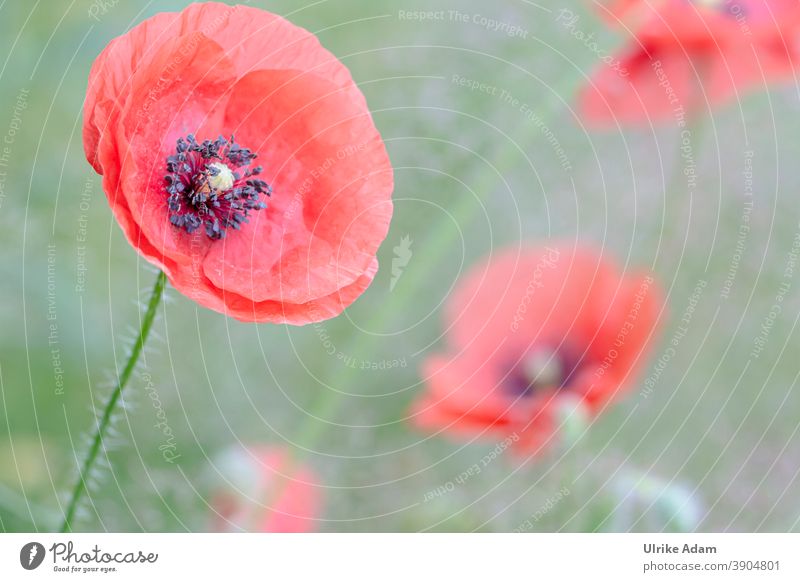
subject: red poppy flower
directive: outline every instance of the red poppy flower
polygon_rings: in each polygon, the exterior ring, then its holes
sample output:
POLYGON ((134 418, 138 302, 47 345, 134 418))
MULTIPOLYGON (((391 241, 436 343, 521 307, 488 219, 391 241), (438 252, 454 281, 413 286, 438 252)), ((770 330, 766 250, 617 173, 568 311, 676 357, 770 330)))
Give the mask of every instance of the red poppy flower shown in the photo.
POLYGON ((366 289, 377 271, 376 252, 388 229, 391 213, 392 171, 385 148, 362 95, 345 66, 319 44, 312 34, 271 13, 251 7, 206 3, 189 5, 181 14, 159 13, 111 42, 96 60, 90 74, 84 113, 84 145, 87 158, 103 179, 103 186, 114 214, 130 243, 149 261, 163 269, 176 289, 207 307, 243 320, 303 324, 337 315, 366 289))
POLYGON ((795 0, 616 0, 607 7, 605 13, 609 21, 625 29, 634 39, 616 55, 606 57, 605 63, 582 90, 580 97, 580 110, 584 119, 592 123, 660 121, 691 115, 708 106, 720 103, 746 90, 772 82, 792 79, 798 56, 797 36, 800 31, 800 4, 795 0))
POLYGON ((217 469, 227 481, 226 488, 215 493, 211 500, 211 505, 215 513, 213 531, 236 531, 298 533, 306 533, 316 530, 316 520, 320 513, 322 502, 317 479, 313 472, 307 467, 292 468, 287 452, 277 447, 253 447, 247 450, 235 449, 227 452, 219 461, 217 469))
POLYGON ((456 435, 506 438, 521 453, 537 453, 549 440, 559 425, 559 415, 567 405, 572 409, 578 402, 590 417, 596 415, 610 400, 622 394, 635 378, 636 370, 644 363, 655 333, 663 303, 660 291, 651 277, 639 274, 624 275, 616 265, 590 248, 561 246, 506 250, 473 268, 457 286, 446 307, 447 336, 450 346, 449 353, 432 356, 423 364, 423 374, 429 387, 413 407, 414 419, 419 426, 456 435))

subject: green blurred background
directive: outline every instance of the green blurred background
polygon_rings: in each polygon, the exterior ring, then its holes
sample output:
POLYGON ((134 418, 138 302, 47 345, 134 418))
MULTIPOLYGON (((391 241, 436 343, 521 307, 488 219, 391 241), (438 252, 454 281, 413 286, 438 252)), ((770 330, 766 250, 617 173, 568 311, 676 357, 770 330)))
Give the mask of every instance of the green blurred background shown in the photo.
MULTIPOLYGON (((717 109, 693 142, 698 186, 664 193, 681 155, 675 123, 599 132, 582 127, 574 112, 574 91, 598 64, 598 57, 556 20, 562 7, 581 16, 579 26, 609 50, 625 42, 579 1, 543 6, 531 2, 322 0, 310 4, 273 0, 252 2, 310 30, 350 68, 370 104, 396 170, 395 217, 379 256, 382 267, 368 293, 337 319, 306 328, 243 324, 203 309, 171 290, 143 366, 153 385, 138 375, 132 381, 76 529, 122 531, 203 531, 210 524, 209 496, 222 479, 213 460, 224 450, 250 443, 290 443, 306 430, 315 397, 331 388, 344 393, 306 459, 326 485, 321 531, 697 530, 776 531, 798 530, 800 396, 796 395, 800 280, 793 274, 778 319, 770 319, 800 219, 796 194, 800 185, 797 87, 775 87, 717 109), (551 238, 576 239, 601 245, 627 268, 652 268, 667 290, 670 307, 662 341, 631 394, 598 419, 572 450, 525 462, 505 455, 453 490, 426 502, 426 494, 448 484, 494 447, 494 443, 454 442, 416 432, 405 422, 409 403, 423 388, 416 369, 427 351, 444 347, 440 308, 461 272, 492 248, 551 238), (668 365, 655 364, 678 329, 697 284, 705 282, 696 310, 668 365), (149 391, 155 391, 173 434, 179 461, 166 463, 158 447, 165 441, 149 391), (411 260, 392 289, 391 261, 404 236, 411 239, 411 260), (505 90, 539 117, 490 94, 459 85, 462 77, 505 90), (421 22, 401 15, 416 10, 444 10, 443 19, 421 22), (514 35, 485 28, 476 15, 519 27, 514 35), (395 360, 406 364, 389 370, 359 370, 361 363, 395 360), (758 358, 750 356, 766 318, 770 330, 758 358), (752 151, 753 193, 749 196, 744 175, 752 151), (752 199, 749 232, 739 229, 752 199), (357 362, 354 370, 330 351, 357 362)), ((187 2, 6 2, 0 3, 0 131, 7 152, 0 187, 0 531, 55 529, 98 406, 123 360, 155 272, 128 246, 111 216, 98 178, 84 159, 81 142, 82 104, 90 65, 109 40, 158 11, 179 10, 187 2)))

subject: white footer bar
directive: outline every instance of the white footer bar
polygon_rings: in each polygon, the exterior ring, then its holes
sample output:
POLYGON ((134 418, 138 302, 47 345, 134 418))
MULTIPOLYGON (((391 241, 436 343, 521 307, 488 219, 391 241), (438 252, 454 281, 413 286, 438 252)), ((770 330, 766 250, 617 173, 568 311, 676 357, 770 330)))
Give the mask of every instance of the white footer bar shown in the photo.
POLYGON ((315 580, 378 581, 477 580, 493 582, 503 580, 576 580, 599 576, 619 582, 630 580, 752 580, 767 581, 800 580, 800 536, 793 534, 355 534, 321 534, 301 535, 255 534, 1 534, 0 539, 0 580, 94 580, 125 581, 184 580, 196 574, 200 580, 220 579, 229 582, 253 580, 315 580))

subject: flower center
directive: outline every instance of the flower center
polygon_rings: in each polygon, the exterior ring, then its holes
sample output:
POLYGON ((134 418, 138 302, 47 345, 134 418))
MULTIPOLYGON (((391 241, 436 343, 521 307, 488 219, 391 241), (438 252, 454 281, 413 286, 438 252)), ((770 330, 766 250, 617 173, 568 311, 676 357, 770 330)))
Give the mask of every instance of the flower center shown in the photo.
POLYGON ((557 353, 549 350, 540 350, 535 352, 524 360, 522 364, 522 373, 524 377, 528 382, 530 387, 546 387, 559 386, 563 378, 563 365, 557 353))
POLYGON ((710 10, 715 10, 729 16, 734 16, 738 15, 745 16, 746 11, 740 0, 693 0, 694 4, 702 8, 710 10))
POLYGON ((232 171, 227 165, 220 163, 213 163, 208 165, 207 169, 209 170, 208 182, 212 189, 219 191, 226 191, 231 189, 235 181, 234 175, 232 171))
POLYGON ((256 154, 236 143, 233 136, 228 140, 221 136, 214 141, 208 140, 198 143, 193 135, 189 134, 186 138, 178 138, 176 146, 176 153, 167 157, 165 183, 171 224, 191 234, 202 227, 209 238, 216 240, 224 237, 226 228, 239 229, 242 223, 246 223, 250 212, 267 208, 261 195, 269 197, 273 191, 265 181, 255 177, 262 172, 262 167, 249 168, 251 162, 256 158, 256 154))
POLYGON ((554 349, 542 346, 533 350, 527 355, 522 360, 507 377, 507 389, 514 396, 531 396, 544 390, 553 389, 569 389, 571 380, 579 367, 580 363, 577 359, 571 356, 569 351, 564 349, 554 349))

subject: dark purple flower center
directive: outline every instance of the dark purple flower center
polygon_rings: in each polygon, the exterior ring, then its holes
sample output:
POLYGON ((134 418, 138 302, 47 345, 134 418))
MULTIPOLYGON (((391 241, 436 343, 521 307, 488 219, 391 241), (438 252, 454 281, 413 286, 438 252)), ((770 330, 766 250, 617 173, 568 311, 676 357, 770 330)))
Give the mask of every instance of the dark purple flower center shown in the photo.
POLYGON ((176 148, 176 153, 167 157, 165 181, 171 224, 192 234, 202 226, 209 238, 216 240, 224 237, 226 228, 239 229, 242 223, 247 223, 250 211, 267 208, 263 196, 270 196, 273 190, 265 181, 255 177, 263 171, 260 166, 250 169, 249 165, 257 155, 236 143, 233 136, 228 140, 221 136, 214 141, 208 140, 198 143, 193 135, 189 134, 186 138, 178 138, 176 148))
POLYGON ((712 9, 732 17, 738 16, 742 17, 746 15, 747 11, 745 5, 746 1, 740 0, 690 0, 697 6, 712 9))
POLYGON ((562 346, 555 348, 548 346, 533 347, 522 359, 510 366, 511 370, 506 376, 505 385, 508 393, 514 397, 522 396, 527 397, 548 389, 569 390, 571 381, 582 366, 581 358, 571 350, 562 346))

